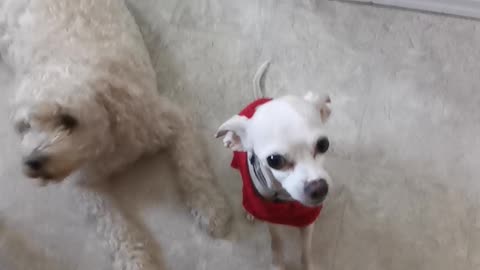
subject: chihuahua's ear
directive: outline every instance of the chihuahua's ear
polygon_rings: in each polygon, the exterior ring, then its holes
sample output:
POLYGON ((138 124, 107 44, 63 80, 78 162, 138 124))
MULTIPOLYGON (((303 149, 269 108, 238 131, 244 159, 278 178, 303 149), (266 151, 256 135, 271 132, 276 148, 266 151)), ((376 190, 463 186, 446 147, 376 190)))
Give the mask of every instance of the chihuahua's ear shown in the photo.
POLYGON ((220 126, 215 136, 217 138, 223 137, 224 146, 234 151, 248 151, 250 147, 248 142, 247 133, 248 118, 243 116, 235 115, 220 126))
POLYGON ((331 102, 330 96, 326 94, 322 95, 318 95, 311 92, 308 92, 304 97, 305 100, 314 104, 314 105, 318 110, 320 112, 322 121, 325 123, 327 122, 330 116, 331 112, 330 104, 331 102))

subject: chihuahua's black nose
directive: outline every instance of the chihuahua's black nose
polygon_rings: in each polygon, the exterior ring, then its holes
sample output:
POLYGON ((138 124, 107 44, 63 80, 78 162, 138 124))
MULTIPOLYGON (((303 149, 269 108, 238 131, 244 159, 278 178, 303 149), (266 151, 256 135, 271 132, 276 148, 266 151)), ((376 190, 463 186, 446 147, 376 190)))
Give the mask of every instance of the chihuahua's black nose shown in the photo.
POLYGON ((43 167, 47 160, 46 156, 40 155, 34 155, 30 156, 24 160, 24 165, 29 169, 33 171, 38 171, 42 170, 43 167))
POLYGON ((305 186, 304 191, 307 196, 312 200, 320 200, 324 198, 327 195, 328 191, 328 185, 325 179, 318 179, 320 180, 315 180, 310 182, 305 186))

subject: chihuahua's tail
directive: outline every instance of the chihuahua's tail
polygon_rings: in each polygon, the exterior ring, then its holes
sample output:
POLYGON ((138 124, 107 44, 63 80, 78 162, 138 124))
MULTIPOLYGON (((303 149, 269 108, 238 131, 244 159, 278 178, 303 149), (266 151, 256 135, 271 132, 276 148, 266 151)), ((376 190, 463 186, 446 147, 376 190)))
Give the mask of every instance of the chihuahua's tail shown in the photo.
POLYGON ((266 72, 267 71, 269 66, 270 66, 270 60, 267 60, 261 65, 255 74, 253 80, 253 85, 254 95, 255 99, 257 99, 265 97, 264 81, 266 72))

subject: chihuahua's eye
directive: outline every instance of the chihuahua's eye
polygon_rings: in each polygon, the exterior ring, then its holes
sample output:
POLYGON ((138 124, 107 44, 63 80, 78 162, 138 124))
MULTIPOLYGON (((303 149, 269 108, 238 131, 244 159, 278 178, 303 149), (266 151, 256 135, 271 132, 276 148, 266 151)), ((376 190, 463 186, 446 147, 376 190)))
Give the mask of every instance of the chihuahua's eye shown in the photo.
POLYGON ((328 151, 329 147, 329 142, 328 138, 324 137, 318 140, 316 146, 316 152, 322 154, 328 151))
POLYGON ((71 130, 75 128, 78 124, 78 122, 73 116, 66 114, 62 114, 60 117, 60 123, 61 127, 67 130, 71 130))
POLYGON ((30 124, 28 122, 24 121, 21 121, 17 123, 15 127, 16 131, 20 134, 22 134, 26 132, 30 129, 30 124))
POLYGON ((272 169, 279 170, 283 168, 287 165, 287 161, 286 160, 283 156, 279 155, 272 155, 267 157, 267 163, 272 169))

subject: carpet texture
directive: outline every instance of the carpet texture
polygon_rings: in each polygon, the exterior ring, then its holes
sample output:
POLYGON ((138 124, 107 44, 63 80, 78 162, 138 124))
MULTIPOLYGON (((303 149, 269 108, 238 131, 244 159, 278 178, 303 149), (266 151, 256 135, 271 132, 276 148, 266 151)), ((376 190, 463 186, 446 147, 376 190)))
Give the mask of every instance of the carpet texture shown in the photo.
MULTIPOLYGON (((207 145, 220 183, 236 208, 235 227, 227 239, 213 240, 197 229, 180 201, 174 186, 175 176, 164 156, 142 161, 118 179, 117 194, 130 215, 142 224, 160 248, 155 251, 163 256, 169 269, 222 269, 238 270, 267 269, 270 260, 269 239, 265 226, 261 224, 249 225, 242 217, 240 207, 240 177, 228 166, 232 155, 212 136, 219 125, 254 99, 251 80, 258 66, 267 58, 273 61, 266 79, 267 94, 273 97, 288 93, 301 94, 309 90, 331 93, 333 111, 330 125, 332 149, 327 165, 336 186, 315 228, 313 247, 316 265, 322 270, 402 270, 406 269, 467 270, 480 268, 480 165, 480 124, 479 60, 480 29, 478 21, 338 2, 314 0, 130 0, 129 6, 141 27, 158 75, 159 90, 194 113, 207 145)), ((17 142, 8 121, 8 85, 12 75, 3 67, 0 80, 5 90, 0 93, 0 137, 2 148, 0 155, 0 270, 108 270, 111 266, 90 224, 78 213, 69 197, 69 189, 62 185, 39 188, 21 175, 17 142)), ((287 258, 291 269, 300 269, 296 233, 288 233, 287 258)))

